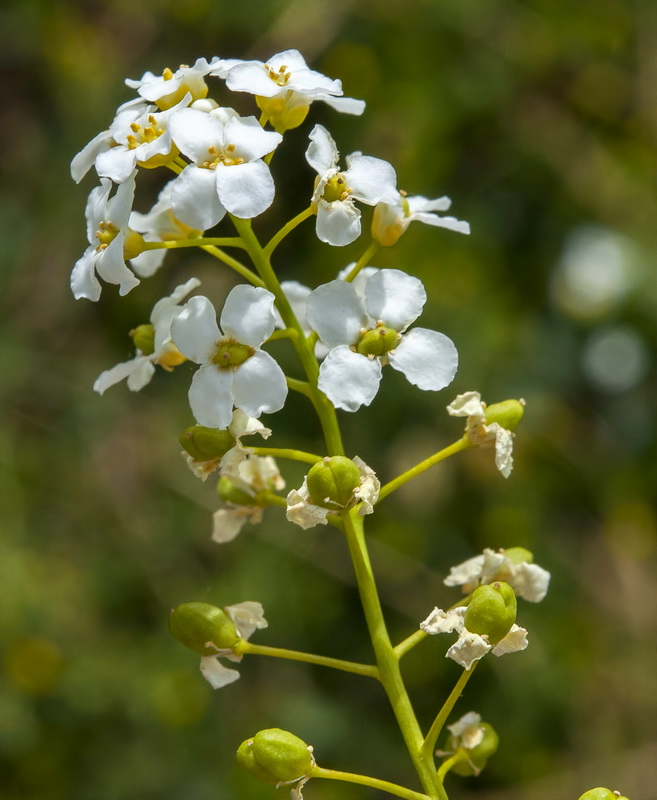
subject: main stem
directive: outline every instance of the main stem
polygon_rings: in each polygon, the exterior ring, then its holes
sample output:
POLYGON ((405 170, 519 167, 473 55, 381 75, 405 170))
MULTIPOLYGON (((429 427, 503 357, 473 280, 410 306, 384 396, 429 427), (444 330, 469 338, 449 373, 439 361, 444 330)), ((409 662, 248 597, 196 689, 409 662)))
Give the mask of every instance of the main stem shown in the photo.
POLYGON ((418 723, 402 678, 398 659, 391 642, 386 626, 365 541, 362 518, 355 512, 350 513, 346 511, 341 513, 345 533, 353 562, 362 603, 380 674, 380 678, 390 702, 411 758, 421 783, 426 793, 437 800, 447 800, 444 790, 437 781, 435 772, 423 757, 422 748, 424 738, 418 723))
POLYGON ((291 340, 308 379, 310 391, 310 398, 318 414, 324 435, 329 455, 345 455, 335 409, 328 399, 317 387, 319 368, 316 358, 309 346, 305 334, 284 293, 268 258, 253 231, 249 220, 231 217, 236 229, 243 241, 256 269, 270 291, 274 294, 277 307, 286 326, 297 331, 298 335, 291 340))

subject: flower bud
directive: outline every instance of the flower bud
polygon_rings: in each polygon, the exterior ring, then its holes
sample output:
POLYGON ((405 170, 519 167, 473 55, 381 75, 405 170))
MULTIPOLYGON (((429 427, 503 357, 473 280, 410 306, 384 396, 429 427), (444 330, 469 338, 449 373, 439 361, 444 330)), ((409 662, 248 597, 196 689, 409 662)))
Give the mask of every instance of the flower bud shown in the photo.
POLYGON ((518 425, 524 413, 525 400, 518 400, 512 399, 490 405, 485 408, 485 413, 486 423, 489 425, 496 423, 506 430, 514 431, 518 425))
POLYGON ((231 503, 240 506, 255 506, 254 496, 240 488, 235 484, 226 476, 221 476, 217 485, 217 494, 223 502, 231 503))
POLYGON ((343 456, 335 456, 325 458, 311 467, 306 478, 308 491, 311 501, 318 506, 331 509, 345 508, 354 502, 354 492, 361 484, 361 472, 353 461, 343 456))
POLYGON ((614 792, 606 788, 599 787, 590 790, 581 795, 579 800, 628 800, 628 798, 624 796, 620 796, 617 792, 614 792))
POLYGON ((403 218, 399 216, 398 208, 384 203, 380 203, 375 206, 372 220, 371 229, 371 234, 373 239, 383 246, 392 246, 397 242, 406 229, 403 218))
POLYGON ((155 330, 153 324, 142 324, 130 331, 130 335, 133 340, 135 346, 143 355, 153 355, 155 348, 154 343, 155 330))
POLYGON ((223 430, 197 425, 188 427, 180 436, 178 440, 186 452, 198 461, 211 461, 222 457, 236 442, 235 437, 227 430, 223 430))
MULTIPOLYGON (((452 768, 452 771, 461 776, 468 776, 478 774, 485 766, 488 759, 497 751, 499 744, 499 738, 493 727, 488 723, 482 722, 480 727, 484 730, 482 741, 473 748, 464 751, 467 755, 467 759, 465 758, 461 761, 456 762, 452 768)), ((455 737, 449 737, 447 749, 451 751, 458 749, 459 743, 455 737)))
POLYGON ((223 610, 209 604, 198 602, 192 602, 179 605, 171 613, 169 619, 169 629, 172 635, 189 648, 205 656, 215 655, 218 650, 231 649, 240 639, 234 624, 223 610))
POLYGON ((486 635, 490 644, 496 644, 507 635, 515 622, 517 610, 517 601, 514 591, 508 583, 497 581, 476 588, 473 593, 464 618, 464 623, 467 630, 482 636, 486 635))
POLYGON ((237 750, 237 760, 240 765, 264 782, 276 785, 291 783, 308 776, 315 764, 311 748, 301 739, 289 732, 278 728, 273 728, 258 732, 254 737, 243 742, 237 750))

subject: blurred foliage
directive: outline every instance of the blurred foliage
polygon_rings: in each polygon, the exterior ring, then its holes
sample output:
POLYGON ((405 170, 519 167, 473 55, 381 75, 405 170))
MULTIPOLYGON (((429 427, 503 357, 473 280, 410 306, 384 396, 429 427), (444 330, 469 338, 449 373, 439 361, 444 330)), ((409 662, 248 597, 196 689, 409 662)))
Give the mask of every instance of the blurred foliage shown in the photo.
MULTIPOLYGON (((287 47, 299 48, 315 68, 343 80, 346 94, 367 99, 367 112, 356 119, 313 107, 312 120, 327 123, 344 154, 356 149, 391 160, 410 193, 452 196, 454 215, 472 222, 472 237, 413 226, 394 250, 382 252, 375 265, 404 267, 424 279, 430 299, 421 322, 450 334, 460 348, 461 368, 453 387, 438 396, 415 391, 390 369, 371 408, 342 418, 351 448, 387 479, 460 435, 460 425, 443 411, 456 392, 477 388, 488 402, 524 395, 528 408, 517 439, 516 471, 507 482, 495 472, 490 452, 472 451, 433 470, 386 501, 369 526, 371 546, 394 639, 404 638, 434 605, 454 601, 441 582, 449 566, 487 546, 524 545, 554 574, 551 594, 539 608, 522 604, 520 620, 532 633, 526 653, 483 666, 456 710, 477 710, 501 732, 501 748, 478 779, 449 778, 454 797, 569 798, 595 785, 611 785, 636 800, 655 796, 653 768, 657 755, 655 672, 657 529, 655 199, 654 191, 657 28, 653 4, 636 0, 248 0, 235 4, 219 0, 4 0, 0 12, 3 101, 0 259, 2 263, 2 536, 0 542, 0 779, 5 800, 159 800, 273 796, 234 766, 232 751, 258 728, 284 726, 314 745, 320 764, 406 782, 410 768, 385 699, 375 683, 309 666, 251 658, 240 664, 243 680, 215 694, 201 678, 196 658, 166 635, 166 611, 180 602, 198 600, 223 604, 260 599, 271 625, 256 641, 370 661, 359 604, 343 543, 334 530, 292 531, 276 511, 221 549, 208 540, 214 489, 195 480, 178 456, 177 434, 191 421, 185 395, 191 367, 158 377, 138 397, 117 386, 101 399, 90 390, 97 373, 131 354, 127 330, 145 319, 155 300, 193 273, 219 302, 233 281, 197 254, 171 254, 164 270, 122 300, 108 287, 97 305, 71 299, 69 271, 85 247, 83 209, 91 178, 77 188, 68 177, 69 161, 131 95, 121 80, 204 56, 265 58, 287 47)), ((290 135, 274 162, 279 203, 257 225, 269 234, 307 203, 311 173, 304 163, 308 123, 290 135)), ((310 224, 279 249, 280 274, 316 286, 360 254, 362 243, 341 251, 317 243, 310 224)), ((459 673, 433 639, 406 657, 405 670, 423 725, 428 725, 459 673)), ((302 399, 292 398, 287 410, 269 419, 281 447, 318 437, 302 399)), ((307 786, 307 797, 326 799, 375 795, 327 783, 307 786)), ((298 485, 303 472, 291 470, 287 485, 298 485)))

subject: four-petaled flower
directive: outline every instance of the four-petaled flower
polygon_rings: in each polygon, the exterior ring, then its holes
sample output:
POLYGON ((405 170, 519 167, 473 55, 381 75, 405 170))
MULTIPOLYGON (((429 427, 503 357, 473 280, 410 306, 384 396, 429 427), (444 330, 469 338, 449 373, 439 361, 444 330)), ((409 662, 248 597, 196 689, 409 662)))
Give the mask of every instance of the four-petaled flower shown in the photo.
POLYGON ((127 378, 128 389, 138 391, 149 383, 155 371, 155 365, 159 365, 169 371, 186 360, 171 341, 171 324, 182 308, 179 304, 188 294, 200 285, 200 281, 193 277, 184 284, 180 285, 167 297, 163 298, 156 303, 150 316, 150 324, 152 339, 152 348, 147 346, 148 353, 137 348, 137 356, 126 362, 122 362, 103 372, 94 383, 94 391, 102 394, 110 387, 127 378))
POLYGON ((487 547, 483 553, 467 560, 456 566, 451 568, 449 576, 443 581, 446 586, 462 586, 463 593, 470 594, 477 586, 498 581, 505 581, 513 588, 516 595, 532 602, 540 602, 546 595, 550 580, 550 573, 546 570, 530 561, 510 559, 503 548, 496 552, 487 547))
POLYGON ((329 398, 335 407, 354 412, 362 405, 369 405, 375 396, 381 379, 382 364, 388 364, 404 374, 409 381, 423 390, 437 391, 447 386, 454 378, 458 364, 458 354, 452 341, 444 334, 422 328, 415 328, 404 334, 409 325, 420 315, 426 300, 426 292, 418 279, 398 270, 383 268, 367 279, 361 295, 352 284, 341 280, 332 281, 315 289, 307 299, 307 320, 323 342, 331 349, 320 368, 319 387, 329 398))
POLYGON ((204 58, 199 58, 192 67, 183 64, 174 73, 170 68, 166 68, 161 75, 156 75, 149 71, 145 72, 140 80, 126 79, 124 83, 131 88, 136 89, 139 95, 150 102, 154 103, 162 110, 170 108, 178 103, 188 92, 194 102, 207 96, 208 88, 204 79, 215 67, 218 61, 215 57, 210 63, 204 58))
POLYGON ((169 125, 171 137, 180 150, 194 162, 186 167, 175 181, 172 190, 172 205, 177 218, 194 228, 205 230, 212 227, 222 219, 227 211, 238 218, 251 218, 260 214, 270 206, 274 197, 274 183, 268 165, 261 159, 275 149, 282 139, 280 134, 263 130, 254 117, 244 118, 233 116, 224 121, 212 113, 188 108, 180 111, 171 118, 169 125))
POLYGON ((422 196, 409 196, 400 191, 398 195, 397 202, 393 204, 379 203, 375 208, 372 221, 372 237, 383 246, 390 246, 396 243, 400 237, 406 230, 412 221, 419 221, 435 227, 441 227, 465 234, 471 233, 469 223, 450 216, 444 217, 432 212, 448 210, 451 205, 451 199, 445 196, 437 199, 429 199, 422 196))
POLYGON ((128 231, 128 225, 135 189, 134 173, 128 180, 119 185, 114 195, 110 198, 112 183, 108 178, 101 179, 101 185, 92 190, 89 196, 85 212, 87 223, 87 235, 90 245, 80 259, 76 262, 71 275, 71 289, 76 299, 85 298, 96 301, 100 298, 101 286, 96 274, 106 282, 119 285, 119 294, 124 295, 139 284, 139 280, 125 264, 124 248, 128 231))
POLYGON ((318 174, 312 199, 317 214, 316 231, 320 240, 335 246, 344 246, 354 241, 361 233, 360 210, 354 205, 354 199, 369 205, 375 205, 382 202, 395 204, 399 195, 396 186, 396 174, 394 168, 386 161, 356 152, 346 157, 347 169, 341 172, 338 167, 339 154, 335 143, 326 128, 318 124, 313 129, 310 136, 311 143, 306 152, 306 160, 318 174))
POLYGON ((263 412, 271 413, 282 409, 288 391, 285 376, 277 362, 267 353, 259 348, 274 330, 275 320, 273 309, 274 295, 262 288, 238 284, 228 295, 220 318, 221 330, 217 324, 215 310, 209 299, 203 296, 197 296, 190 299, 172 324, 172 339, 183 355, 201 366, 194 376, 189 393, 190 406, 198 423, 207 427, 225 429, 231 423, 233 407, 240 408, 249 416, 258 418, 263 412))
POLYGON ((436 607, 426 619, 419 626, 426 634, 433 635, 444 632, 455 632, 459 634, 458 640, 447 651, 446 656, 454 660, 467 670, 471 668, 472 664, 491 651, 496 656, 523 650, 527 647, 527 631, 514 623, 508 633, 498 642, 493 647, 488 641, 486 635, 480 635, 467 630, 464 620, 467 609, 464 605, 453 609, 445 611, 436 607))
MULTIPOLYGON (((262 605, 258 602, 246 601, 241 603, 226 607, 224 610, 233 623, 240 638, 247 641, 255 631, 268 627, 262 605)), ((214 689, 221 688, 239 679, 240 673, 236 670, 225 667, 218 659, 223 658, 239 663, 243 658, 231 649, 223 650, 217 648, 216 654, 201 657, 200 668, 202 674, 214 689)))

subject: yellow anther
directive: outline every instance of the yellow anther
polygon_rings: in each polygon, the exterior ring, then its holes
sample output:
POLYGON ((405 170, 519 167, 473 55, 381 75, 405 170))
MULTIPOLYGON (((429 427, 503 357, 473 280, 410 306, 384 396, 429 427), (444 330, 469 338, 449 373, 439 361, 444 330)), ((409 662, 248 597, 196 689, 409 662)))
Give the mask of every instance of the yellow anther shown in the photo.
POLYGON ((208 147, 208 153, 213 156, 215 156, 217 153, 217 148, 213 145, 212 145, 208 147))
POLYGON ((134 149, 139 145, 138 141, 136 137, 132 135, 128 135, 127 137, 127 141, 129 149, 134 149))
POLYGON ((231 143, 226 146, 225 150, 230 153, 234 152, 235 148, 235 144, 233 144, 231 143))
POLYGON ((139 132, 141 128, 141 126, 135 122, 132 122, 130 125, 131 130, 135 133, 139 132))
POLYGON ((156 119, 154 115, 149 113, 148 120, 151 125, 155 125, 156 121, 156 119))
POLYGON ((167 67, 163 71, 162 75, 163 79, 167 81, 172 79, 174 74, 171 69, 167 67))

